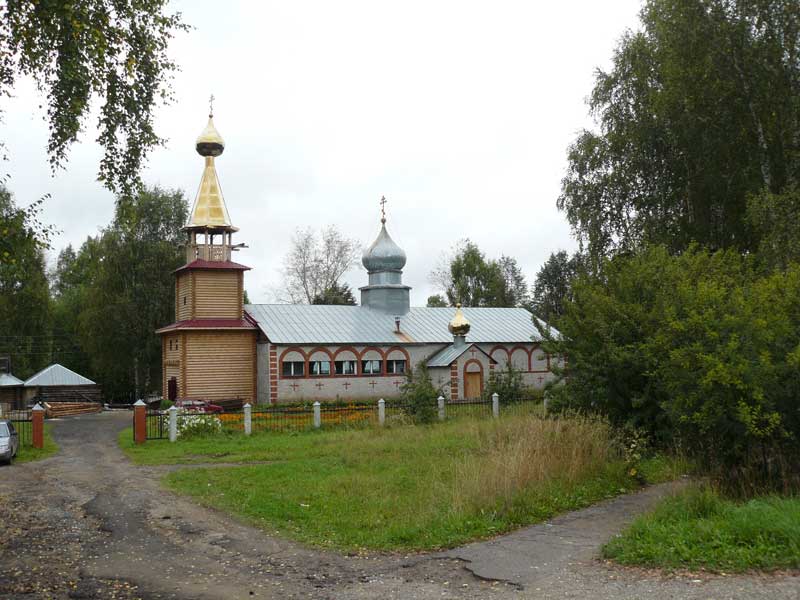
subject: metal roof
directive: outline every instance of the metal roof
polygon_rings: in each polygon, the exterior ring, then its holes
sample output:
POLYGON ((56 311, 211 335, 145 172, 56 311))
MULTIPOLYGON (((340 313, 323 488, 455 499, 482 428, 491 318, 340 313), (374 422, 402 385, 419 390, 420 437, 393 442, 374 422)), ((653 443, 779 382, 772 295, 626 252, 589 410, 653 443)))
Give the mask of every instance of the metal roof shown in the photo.
MULTIPOLYGON (((430 358, 426 364, 427 367, 448 367, 455 361, 465 352, 475 345, 471 344, 457 345, 453 344, 443 349, 431 358, 430 358)), ((487 354, 478 348, 483 354, 487 354)), ((496 362, 493 358, 492 362, 496 362)))
MULTIPOLYGON (((272 343, 281 344, 375 344, 446 343, 454 341, 447 325, 454 315, 454 308, 413 307, 407 314, 400 316, 400 333, 395 333, 395 316, 361 306, 262 304, 245 306, 246 311, 272 343)), ((528 343, 542 338, 533 323, 533 314, 522 308, 462 308, 472 327, 467 338, 467 343, 528 343)))
POLYGON ((97 385, 92 381, 74 372, 59 364, 54 364, 47 367, 24 382, 25 387, 42 386, 67 386, 90 385, 97 385))
POLYGON ((6 386, 10 387, 15 386, 19 386, 23 385, 23 381, 17 378, 9 373, 0 373, 0 387, 4 387, 6 386))

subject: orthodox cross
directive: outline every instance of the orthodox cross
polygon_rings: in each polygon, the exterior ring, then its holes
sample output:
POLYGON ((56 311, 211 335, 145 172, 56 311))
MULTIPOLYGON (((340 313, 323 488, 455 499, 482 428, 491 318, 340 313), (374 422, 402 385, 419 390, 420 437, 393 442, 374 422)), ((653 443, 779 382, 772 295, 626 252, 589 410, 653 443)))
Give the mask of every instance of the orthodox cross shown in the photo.
POLYGON ((352 385, 351 383, 346 381, 342 384, 345 388, 346 390, 349 389, 350 385, 352 385))
POLYGON ((386 202, 385 196, 382 196, 380 203, 381 205, 381 222, 384 223, 386 222, 385 211, 385 205, 387 201, 386 202))
POLYGON ((541 376, 539 376, 538 379, 539 384, 541 384, 543 381, 543 377, 541 376))
POLYGON ((213 118, 213 102, 215 98, 213 94, 211 94, 209 100, 209 118, 213 118))
POLYGON ((393 382, 397 389, 402 383, 402 381, 400 380, 396 380, 393 382))
POLYGON ((474 345, 470 349, 470 353, 472 354, 473 358, 477 352, 477 350, 474 345))
POLYGON ((315 385, 315 386, 318 390, 322 389, 323 386, 324 388, 324 384, 321 382, 317 382, 315 385))
POLYGON ((299 388, 299 385, 295 382, 293 382, 290 387, 295 391, 299 388))
POLYGON ((370 380, 369 385, 371 385, 373 389, 373 391, 376 384, 377 386, 377 382, 373 381, 371 381, 370 380))

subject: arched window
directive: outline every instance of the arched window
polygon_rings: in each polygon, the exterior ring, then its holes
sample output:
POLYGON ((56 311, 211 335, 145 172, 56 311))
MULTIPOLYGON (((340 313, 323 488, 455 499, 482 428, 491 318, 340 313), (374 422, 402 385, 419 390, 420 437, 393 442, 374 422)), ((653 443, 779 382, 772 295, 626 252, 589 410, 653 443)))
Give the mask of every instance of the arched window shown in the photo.
POLYGON ((298 350, 289 350, 284 352, 281 359, 281 373, 282 377, 300 377, 305 376, 305 371, 306 361, 304 353, 298 350))
POLYGON ((408 363, 409 361, 407 352, 403 349, 399 348, 392 348, 387 352, 386 361, 386 374, 395 375, 405 374, 408 368, 408 363))
POLYGON ((358 356, 354 349, 344 348, 337 351, 334 356, 334 374, 341 376, 355 376, 358 372, 358 356))
POLYGON ((332 372, 332 358, 330 352, 324 349, 315 349, 309 353, 308 366, 309 375, 314 377, 325 376, 330 376, 332 372))
POLYGON ((383 356, 380 351, 374 348, 368 348, 361 352, 361 374, 367 376, 372 376, 381 375, 383 372, 383 356))

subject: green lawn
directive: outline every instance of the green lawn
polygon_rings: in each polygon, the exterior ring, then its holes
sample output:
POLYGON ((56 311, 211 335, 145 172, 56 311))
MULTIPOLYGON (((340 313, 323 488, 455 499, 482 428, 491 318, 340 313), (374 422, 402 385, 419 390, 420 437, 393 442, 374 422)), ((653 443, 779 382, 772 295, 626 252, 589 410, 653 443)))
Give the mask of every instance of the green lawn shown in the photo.
MULTIPOLYGON (((59 449, 57 445, 54 441, 51 435, 51 426, 46 423, 44 430, 44 446, 41 450, 28 445, 20 447, 16 458, 14 459, 16 463, 23 463, 42 459, 53 455, 57 453, 59 449)), ((17 427, 32 427, 29 423, 27 424, 18 424, 17 427)), ((30 438, 31 436, 30 431, 25 434, 30 438)))
POLYGON ((604 555, 623 564, 674 569, 679 568, 700 569, 725 572, 740 572, 754 569, 769 570, 800 567, 800 498, 763 497, 740 503, 724 499, 707 488, 693 488, 663 501, 651 514, 640 517, 621 536, 614 539, 604 548, 604 555))
MULTIPOLYGON (((292 538, 317 545, 342 549, 422 550, 453 546, 475 539, 488 537, 634 489, 638 484, 626 474, 626 468, 612 449, 607 426, 578 419, 553 420, 521 416, 499 419, 460 419, 437 425, 333 430, 295 434, 224 435, 176 442, 154 441, 134 447, 129 429, 120 434, 120 444, 133 461, 140 464, 272 461, 268 464, 215 468, 182 469, 166 475, 164 481, 171 489, 292 538)), ((652 470, 660 478, 674 475, 663 461, 652 470)))

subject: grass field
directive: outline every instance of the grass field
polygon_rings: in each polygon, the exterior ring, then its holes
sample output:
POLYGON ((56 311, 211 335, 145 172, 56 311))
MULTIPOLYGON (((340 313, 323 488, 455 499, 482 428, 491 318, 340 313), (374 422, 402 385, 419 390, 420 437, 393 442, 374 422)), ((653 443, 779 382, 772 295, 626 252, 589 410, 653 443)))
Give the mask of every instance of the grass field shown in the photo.
MULTIPOLYGON (((155 441, 134 448, 129 429, 120 434, 120 445, 139 464, 271 461, 265 464, 206 469, 198 468, 175 471, 164 478, 167 487, 273 531, 316 545, 346 549, 420 550, 446 547, 494 535, 634 489, 639 484, 628 476, 606 423, 581 419, 546 419, 518 416, 499 419, 460 419, 436 425, 323 431, 298 434, 225 435, 177 442, 155 441)), ((645 462, 643 471, 661 479, 676 475, 669 460, 645 462)))
POLYGON ((636 520, 629 529, 606 545, 603 552, 605 556, 623 564, 672 569, 702 569, 719 572, 739 572, 756 569, 770 570, 800 567, 800 498, 763 497, 740 503, 726 500, 710 489, 697 487, 665 500, 653 512, 636 520))
MULTIPOLYGON (((23 463, 42 459, 53 455, 57 453, 59 449, 52 437, 50 432, 51 426, 46 423, 44 430, 44 447, 41 449, 36 449, 29 445, 24 446, 20 446, 17 457, 14 459, 16 463, 23 463)), ((23 427, 31 428, 31 423, 25 424, 17 424, 18 428, 23 427)), ((24 433, 29 440, 32 437, 29 431, 24 433)))

